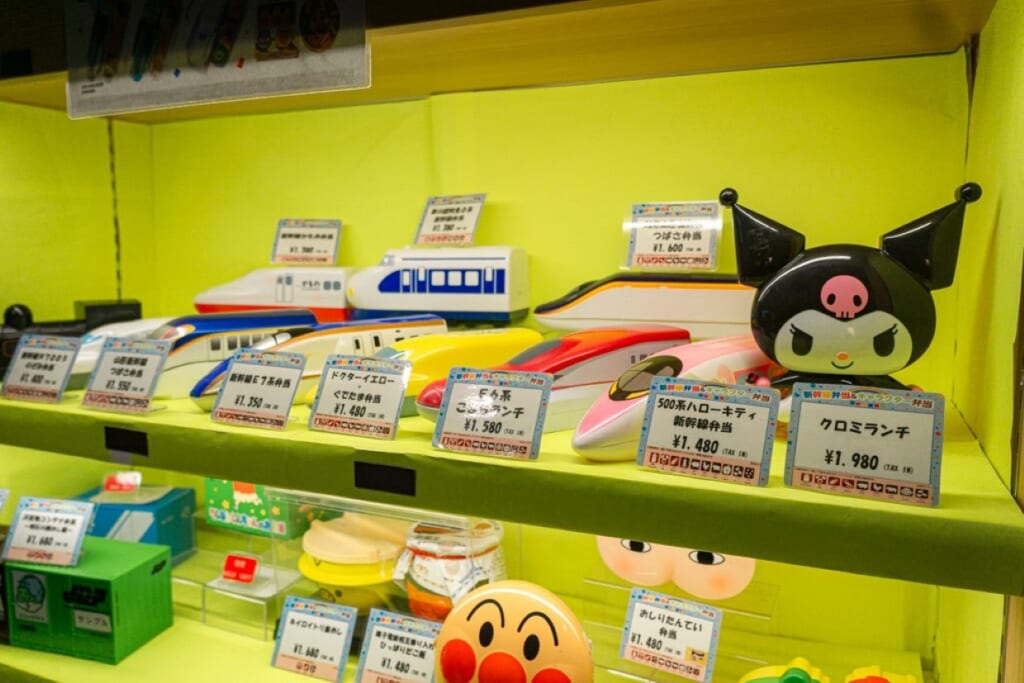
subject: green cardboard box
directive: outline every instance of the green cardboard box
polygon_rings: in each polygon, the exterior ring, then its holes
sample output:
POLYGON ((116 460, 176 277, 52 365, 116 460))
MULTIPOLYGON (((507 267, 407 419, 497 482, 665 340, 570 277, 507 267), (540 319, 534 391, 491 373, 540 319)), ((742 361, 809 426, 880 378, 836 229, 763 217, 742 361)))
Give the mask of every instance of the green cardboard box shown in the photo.
POLYGON ((204 503, 206 520, 213 525, 263 536, 273 536, 285 538, 295 538, 307 530, 314 519, 324 519, 329 516, 329 512, 293 502, 277 500, 271 502, 264 486, 229 480, 206 478, 204 482, 204 503))

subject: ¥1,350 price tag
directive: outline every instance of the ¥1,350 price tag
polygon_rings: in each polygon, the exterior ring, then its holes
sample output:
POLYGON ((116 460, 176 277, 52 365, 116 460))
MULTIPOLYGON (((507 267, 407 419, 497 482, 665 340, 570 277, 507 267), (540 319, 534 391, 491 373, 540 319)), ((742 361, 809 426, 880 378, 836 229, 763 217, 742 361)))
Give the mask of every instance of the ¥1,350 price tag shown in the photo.
POLYGON ((333 265, 336 261, 342 225, 341 220, 293 219, 282 219, 278 222, 271 263, 307 264, 322 264, 333 265))
POLYGON ((713 607, 640 588, 632 588, 620 650, 620 657, 690 680, 704 682, 711 681, 722 616, 721 611, 713 607))
POLYGON ((682 269, 699 269, 714 270, 717 264, 717 250, 722 227, 722 219, 718 201, 633 204, 630 217, 624 227, 629 233, 629 251, 626 265, 631 268, 677 270, 682 269))
POLYGON ((359 683, 432 683, 434 674, 434 644, 440 629, 439 623, 414 618, 373 608, 370 615, 365 637, 363 641, 359 664, 355 681, 359 683))
POLYGON ((551 375, 544 373, 522 373, 453 368, 450 372, 439 412, 433 440, 434 447, 461 452, 526 459, 536 459, 551 389, 551 375))
POLYGON ((305 674, 323 680, 341 682, 344 673, 346 661, 351 647, 352 636, 357 614, 356 610, 350 607, 321 601, 287 596, 283 608, 272 658, 272 666, 305 674))
POLYGON ((23 497, 19 501, 4 548, 4 559, 52 565, 73 566, 77 563, 82 540, 87 531, 92 518, 94 504, 88 502, 23 497))
POLYGON ((406 360, 393 361, 353 356, 331 355, 326 361, 310 416, 309 429, 385 439, 394 439, 397 435, 398 422, 412 365, 406 360))
POLYGON ((305 367, 305 356, 295 353, 250 351, 242 350, 233 355, 226 370, 224 384, 217 396, 211 415, 212 419, 218 422, 271 429, 285 429, 289 413, 305 367))
POLYGON ((169 340, 132 340, 112 338, 105 340, 96 366, 91 376, 82 401, 83 406, 97 409, 130 412, 148 412, 160 373, 172 345, 169 340))
POLYGON ((415 245, 440 246, 467 245, 472 243, 486 196, 484 193, 470 195, 440 196, 429 197, 421 219, 415 241, 415 245))
POLYGON ((938 505, 944 420, 944 399, 941 394, 838 385, 797 383, 794 388, 787 451, 786 482, 788 486, 929 506, 938 505))
POLYGON ((80 339, 74 338, 34 335, 21 335, 0 388, 0 395, 5 398, 52 403, 59 402, 68 381, 80 344, 80 339))
POLYGON ((652 382, 638 450, 637 463, 644 467, 705 478, 762 486, 767 484, 778 413, 779 393, 767 388, 705 384, 672 378, 656 377, 652 382))

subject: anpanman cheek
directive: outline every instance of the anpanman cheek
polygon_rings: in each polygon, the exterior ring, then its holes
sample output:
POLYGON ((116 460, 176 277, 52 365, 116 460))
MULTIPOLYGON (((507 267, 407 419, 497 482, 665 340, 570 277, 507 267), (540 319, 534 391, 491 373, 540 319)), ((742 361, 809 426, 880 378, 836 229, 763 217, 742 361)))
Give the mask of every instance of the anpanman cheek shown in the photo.
POLYGON ((526 675, 522 664, 513 656, 504 652, 492 652, 482 660, 478 677, 479 683, 527 683, 526 675))
POLYGON ((441 671, 446 683, 468 683, 472 680, 476 667, 475 655, 472 647, 464 640, 456 639, 450 641, 443 646, 441 653, 441 671))
POLYGON ((571 679, 564 673, 556 669, 544 669, 537 673, 533 678, 531 683, 572 683, 571 679))

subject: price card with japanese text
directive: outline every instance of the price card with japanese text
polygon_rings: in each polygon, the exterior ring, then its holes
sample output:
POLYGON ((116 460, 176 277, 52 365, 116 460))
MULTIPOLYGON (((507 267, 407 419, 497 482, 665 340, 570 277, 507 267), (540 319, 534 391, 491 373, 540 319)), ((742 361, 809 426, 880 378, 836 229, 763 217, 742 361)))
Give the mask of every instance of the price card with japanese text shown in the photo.
POLYGON ((225 372, 225 380, 216 398, 211 414, 214 421, 230 424, 280 430, 286 427, 291 407, 303 375, 306 359, 302 354, 295 353, 240 350, 234 353, 225 372))
POLYGON ((271 263, 332 265, 336 263, 338 246, 342 228, 341 220, 297 219, 282 219, 278 222, 271 263))
POLYGON ((224 563, 220 577, 227 581, 231 581, 244 584, 252 584, 258 572, 259 564, 258 558, 239 554, 228 553, 225 557, 224 563))
POLYGON ((84 407, 116 411, 137 413, 150 411, 152 398, 162 369, 172 345, 169 340, 133 340, 112 338, 105 340, 96 366, 89 380, 82 402, 84 407))
POLYGON ((928 506, 938 506, 944 423, 944 398, 941 394, 842 385, 797 383, 794 387, 787 449, 786 484, 793 487, 928 506))
POLYGON ((124 471, 109 474, 104 477, 103 491, 110 493, 132 493, 138 491, 142 483, 142 473, 139 471, 124 471))
POLYGON ((3 555, 4 559, 54 565, 73 566, 77 563, 82 541, 90 525, 94 507, 92 503, 77 501, 23 497, 19 500, 6 541, 3 555))
POLYGON ((3 398, 51 403, 60 402, 80 346, 80 339, 74 338, 24 334, 19 340, 0 387, 0 394, 3 398))
POLYGON ((711 681, 718 639, 721 628, 722 612, 717 608, 640 588, 632 588, 620 649, 620 657, 685 679, 704 683, 711 681))
POLYGON ((633 205, 630 216, 624 226, 630 238, 626 267, 652 270, 714 270, 717 266, 717 251, 722 228, 722 218, 718 202, 714 201, 688 202, 642 203, 633 205))
POLYGON ((537 456, 550 394, 552 377, 545 373, 523 373, 454 368, 450 372, 443 397, 433 438, 433 447, 461 452, 534 460, 537 456))
POLYGON ((440 629, 439 623, 397 614, 374 608, 370 614, 365 636, 363 641, 358 669, 355 679, 356 683, 431 683, 434 679, 434 644, 440 629))
POLYGON ((675 378, 657 377, 652 381, 638 449, 637 463, 643 467, 699 477, 762 486, 767 484, 778 414, 779 394, 774 389, 745 386, 707 384, 675 378))
POLYGON ((415 241, 415 245, 434 246, 455 246, 472 244, 484 203, 487 194, 472 194, 470 195, 436 196, 429 198, 421 218, 415 241))
POLYGON ((350 650, 357 612, 353 607, 287 595, 283 608, 272 658, 272 666, 304 674, 323 680, 340 682, 343 677, 347 658, 350 650))
POLYGON ((383 439, 393 439, 397 436, 399 419, 411 368, 409 361, 402 360, 394 361, 354 356, 330 355, 326 361, 309 420, 309 429, 383 439))

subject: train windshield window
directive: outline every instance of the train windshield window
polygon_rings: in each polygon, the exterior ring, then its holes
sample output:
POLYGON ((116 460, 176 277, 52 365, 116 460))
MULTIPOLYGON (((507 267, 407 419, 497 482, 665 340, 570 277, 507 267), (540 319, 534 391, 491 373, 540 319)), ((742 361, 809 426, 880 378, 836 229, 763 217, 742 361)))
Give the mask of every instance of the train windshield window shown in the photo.
POLYGON ((149 339, 159 340, 168 339, 174 339, 183 335, 182 330, 178 327, 170 325, 162 325, 157 328, 145 336, 149 339))
POLYGON ((455 287, 462 287, 462 273, 459 271, 450 271, 448 275, 448 285, 455 287))
POLYGON ((465 286, 470 287, 474 287, 479 286, 479 271, 474 270, 465 272, 465 286))
POLYGON ((682 370, 682 361, 673 356, 653 356, 634 365, 621 375, 609 389, 609 398, 617 401, 634 399, 649 394, 651 381, 657 376, 668 377, 677 377, 682 370))
POLYGON ((409 350, 398 350, 393 347, 388 346, 381 349, 374 354, 374 357, 379 359, 395 361, 407 359, 410 354, 409 350))
POLYGON ((238 346, 238 337, 231 336, 227 338, 227 350, 235 350, 238 346))
POLYGON ((252 342, 250 335, 242 335, 239 339, 239 345, 244 348, 250 346, 252 342))
POLYGON ((445 283, 445 272, 436 270, 431 272, 430 284, 433 286, 443 286, 445 283))
POLYGON ((221 350, 221 339, 218 337, 212 337, 210 340, 210 350, 215 352, 221 350))
POLYGON ((507 365, 521 365, 526 363, 546 352, 552 349, 559 347, 562 343, 562 339, 554 339, 537 344, 524 351, 507 361, 507 365))

